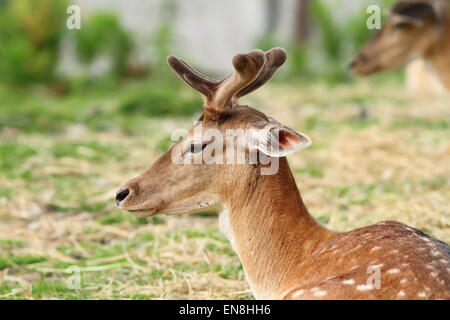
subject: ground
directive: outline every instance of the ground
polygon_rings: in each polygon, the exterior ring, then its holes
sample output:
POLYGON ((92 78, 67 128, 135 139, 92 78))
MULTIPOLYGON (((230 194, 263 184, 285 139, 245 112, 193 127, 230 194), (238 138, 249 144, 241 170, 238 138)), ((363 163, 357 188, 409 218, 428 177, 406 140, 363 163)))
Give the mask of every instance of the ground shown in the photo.
MULTIPOLYGON (((121 106, 113 92, 95 98, 88 94, 82 97, 53 98, 43 91, 28 97, 26 93, 13 96, 4 88, 0 93, 0 298, 51 299, 150 299, 235 299, 252 298, 239 261, 225 238, 218 229, 216 215, 210 214, 139 219, 117 209, 114 202, 115 191, 130 178, 139 173, 169 146, 171 130, 180 127, 189 128, 199 114, 186 118, 157 118, 138 114, 132 117, 121 106), (80 289, 76 289, 77 277, 73 270, 81 270, 80 289)), ((332 86, 314 83, 296 82, 270 84, 244 100, 290 126, 309 135, 313 141, 313 146, 288 157, 304 200, 314 217, 332 230, 345 231, 386 220, 397 220, 417 228, 448 243, 450 238, 450 109, 447 96, 421 96, 409 94, 397 83, 375 83, 363 80, 352 83, 332 86)))

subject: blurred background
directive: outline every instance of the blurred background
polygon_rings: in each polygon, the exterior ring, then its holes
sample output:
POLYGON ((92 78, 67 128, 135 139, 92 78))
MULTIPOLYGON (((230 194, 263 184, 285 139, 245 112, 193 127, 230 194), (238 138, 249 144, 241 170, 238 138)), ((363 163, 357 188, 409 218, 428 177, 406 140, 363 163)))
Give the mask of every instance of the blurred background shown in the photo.
POLYGON ((284 70, 285 75, 308 78, 313 75, 331 81, 348 81, 345 65, 350 56, 368 40, 373 32, 366 27, 366 6, 376 3, 387 10, 395 0, 363 1, 350 0, 344 1, 262 0, 217 2, 166 0, 139 1, 101 0, 56 1, 44 0, 38 2, 1 0, 1 77, 4 82, 17 85, 42 84, 62 94, 81 87, 92 79, 105 81, 107 77, 119 79, 149 78, 167 70, 165 59, 168 54, 180 55, 211 73, 220 76, 229 71, 230 57, 239 52, 244 52, 254 48, 266 49, 276 46, 284 47, 290 51, 289 67, 284 70), (70 15, 66 10, 70 4, 77 4, 81 8, 82 29, 69 30, 65 24, 70 15))
POLYGON ((315 217, 332 229, 343 231, 388 219, 405 222, 448 242, 450 238, 450 143, 450 111, 446 95, 411 93, 405 89, 402 70, 361 78, 350 75, 346 66, 351 57, 377 31, 366 28, 367 6, 375 3, 386 13, 395 0, 249 0, 245 1, 117 0, 0 0, 0 298, 59 298, 63 299, 94 298, 251 298, 239 261, 218 229, 214 213, 207 212, 189 217, 157 217, 150 219, 137 219, 115 208, 114 193, 127 180, 140 172, 171 145, 170 136, 173 129, 190 127, 201 111, 201 96, 183 84, 167 66, 166 57, 170 54, 177 55, 211 77, 221 78, 231 71, 231 57, 237 53, 280 46, 288 51, 288 61, 268 85, 246 98, 247 102, 312 137, 315 145, 289 159, 306 203, 315 217), (69 30, 66 25, 71 3, 81 7, 81 29, 69 30), (72 266, 81 272, 81 286, 69 289, 67 281, 73 275, 72 266))

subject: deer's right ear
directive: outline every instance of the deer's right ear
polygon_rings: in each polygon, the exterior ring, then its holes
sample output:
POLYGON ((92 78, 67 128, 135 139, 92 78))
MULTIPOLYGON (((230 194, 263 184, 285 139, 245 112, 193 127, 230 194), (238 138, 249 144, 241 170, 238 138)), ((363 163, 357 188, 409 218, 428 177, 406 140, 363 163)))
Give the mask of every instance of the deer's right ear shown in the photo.
POLYGON ((399 3, 393 8, 391 12, 396 15, 400 20, 395 27, 398 28, 403 28, 407 26, 413 25, 417 27, 423 26, 427 20, 431 21, 435 21, 439 19, 439 14, 438 9, 433 6, 433 4, 426 2, 414 2, 404 1, 399 3))
POLYGON ((311 143, 311 139, 306 135, 296 131, 282 124, 275 120, 265 124, 263 127, 257 124, 252 127, 249 142, 249 147, 258 149, 258 150, 271 157, 283 157, 294 153, 308 147, 311 143))

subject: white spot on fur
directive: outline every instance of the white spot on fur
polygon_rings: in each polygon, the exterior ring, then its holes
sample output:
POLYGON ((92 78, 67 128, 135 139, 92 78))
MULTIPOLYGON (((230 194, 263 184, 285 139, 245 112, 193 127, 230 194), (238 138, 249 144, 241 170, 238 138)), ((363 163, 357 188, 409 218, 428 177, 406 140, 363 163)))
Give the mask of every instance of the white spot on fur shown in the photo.
POLYGON ((426 293, 424 292, 419 292, 418 295, 418 297, 425 297, 426 295, 426 293))
POLYGON ((343 284, 350 285, 352 285, 356 282, 352 279, 350 279, 342 281, 343 284))
POLYGON ((300 290, 296 291, 293 295, 294 298, 298 297, 304 294, 305 291, 303 290, 300 290))
POLYGON ((323 290, 318 290, 320 291, 316 291, 312 294, 314 294, 314 296, 318 297, 322 297, 326 295, 327 291, 323 290))
POLYGON ((394 269, 390 269, 386 272, 390 274, 395 274, 400 272, 400 270, 396 268, 392 268, 394 269))
POLYGON ((351 249, 350 251, 354 251, 359 249, 363 246, 360 244, 358 244, 358 245, 351 249))
POLYGON ((371 251, 375 251, 381 249, 381 247, 380 246, 376 246, 372 248, 371 251))
POLYGON ((405 292, 402 290, 396 295, 401 296, 405 296, 405 292))
POLYGON ((357 290, 362 291, 372 290, 373 288, 374 287, 370 284, 365 284, 367 285, 359 285, 357 286, 357 290))
POLYGON ((439 252, 435 250, 432 250, 431 253, 433 256, 440 256, 443 255, 439 252))
POLYGON ((401 285, 402 284, 407 282, 407 279, 404 278, 400 280, 401 285))
POLYGON ((236 244, 234 234, 231 226, 229 220, 229 213, 227 209, 226 209, 219 213, 219 228, 220 230, 230 242, 231 245, 234 251, 235 250, 236 252, 236 244))

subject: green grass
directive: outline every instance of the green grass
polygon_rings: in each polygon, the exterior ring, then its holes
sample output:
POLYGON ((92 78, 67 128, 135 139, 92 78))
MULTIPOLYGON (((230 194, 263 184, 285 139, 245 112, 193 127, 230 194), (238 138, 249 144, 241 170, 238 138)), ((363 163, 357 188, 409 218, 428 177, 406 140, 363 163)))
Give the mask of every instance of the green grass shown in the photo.
POLYGON ((5 239, 0 239, 0 247, 9 248, 17 248, 26 246, 27 244, 26 242, 21 240, 5 239))
POLYGON ((171 81, 151 81, 143 83, 128 83, 120 85, 110 85, 103 88, 94 85, 92 89, 88 87, 59 98, 43 92, 37 88, 35 93, 31 92, 33 88, 22 89, 18 88, 0 88, 0 128, 12 128, 29 133, 57 133, 63 131, 68 125, 81 124, 92 130, 101 132, 117 129, 137 133, 143 128, 136 128, 136 124, 143 124, 142 118, 149 117, 176 116, 190 116, 201 110, 202 103, 199 95, 190 90, 173 77, 171 81))
POLYGON ((0 256, 0 270, 3 269, 10 268, 16 266, 24 266, 33 264, 45 261, 46 259, 45 257, 39 256, 10 256, 2 255, 4 256, 0 256))

